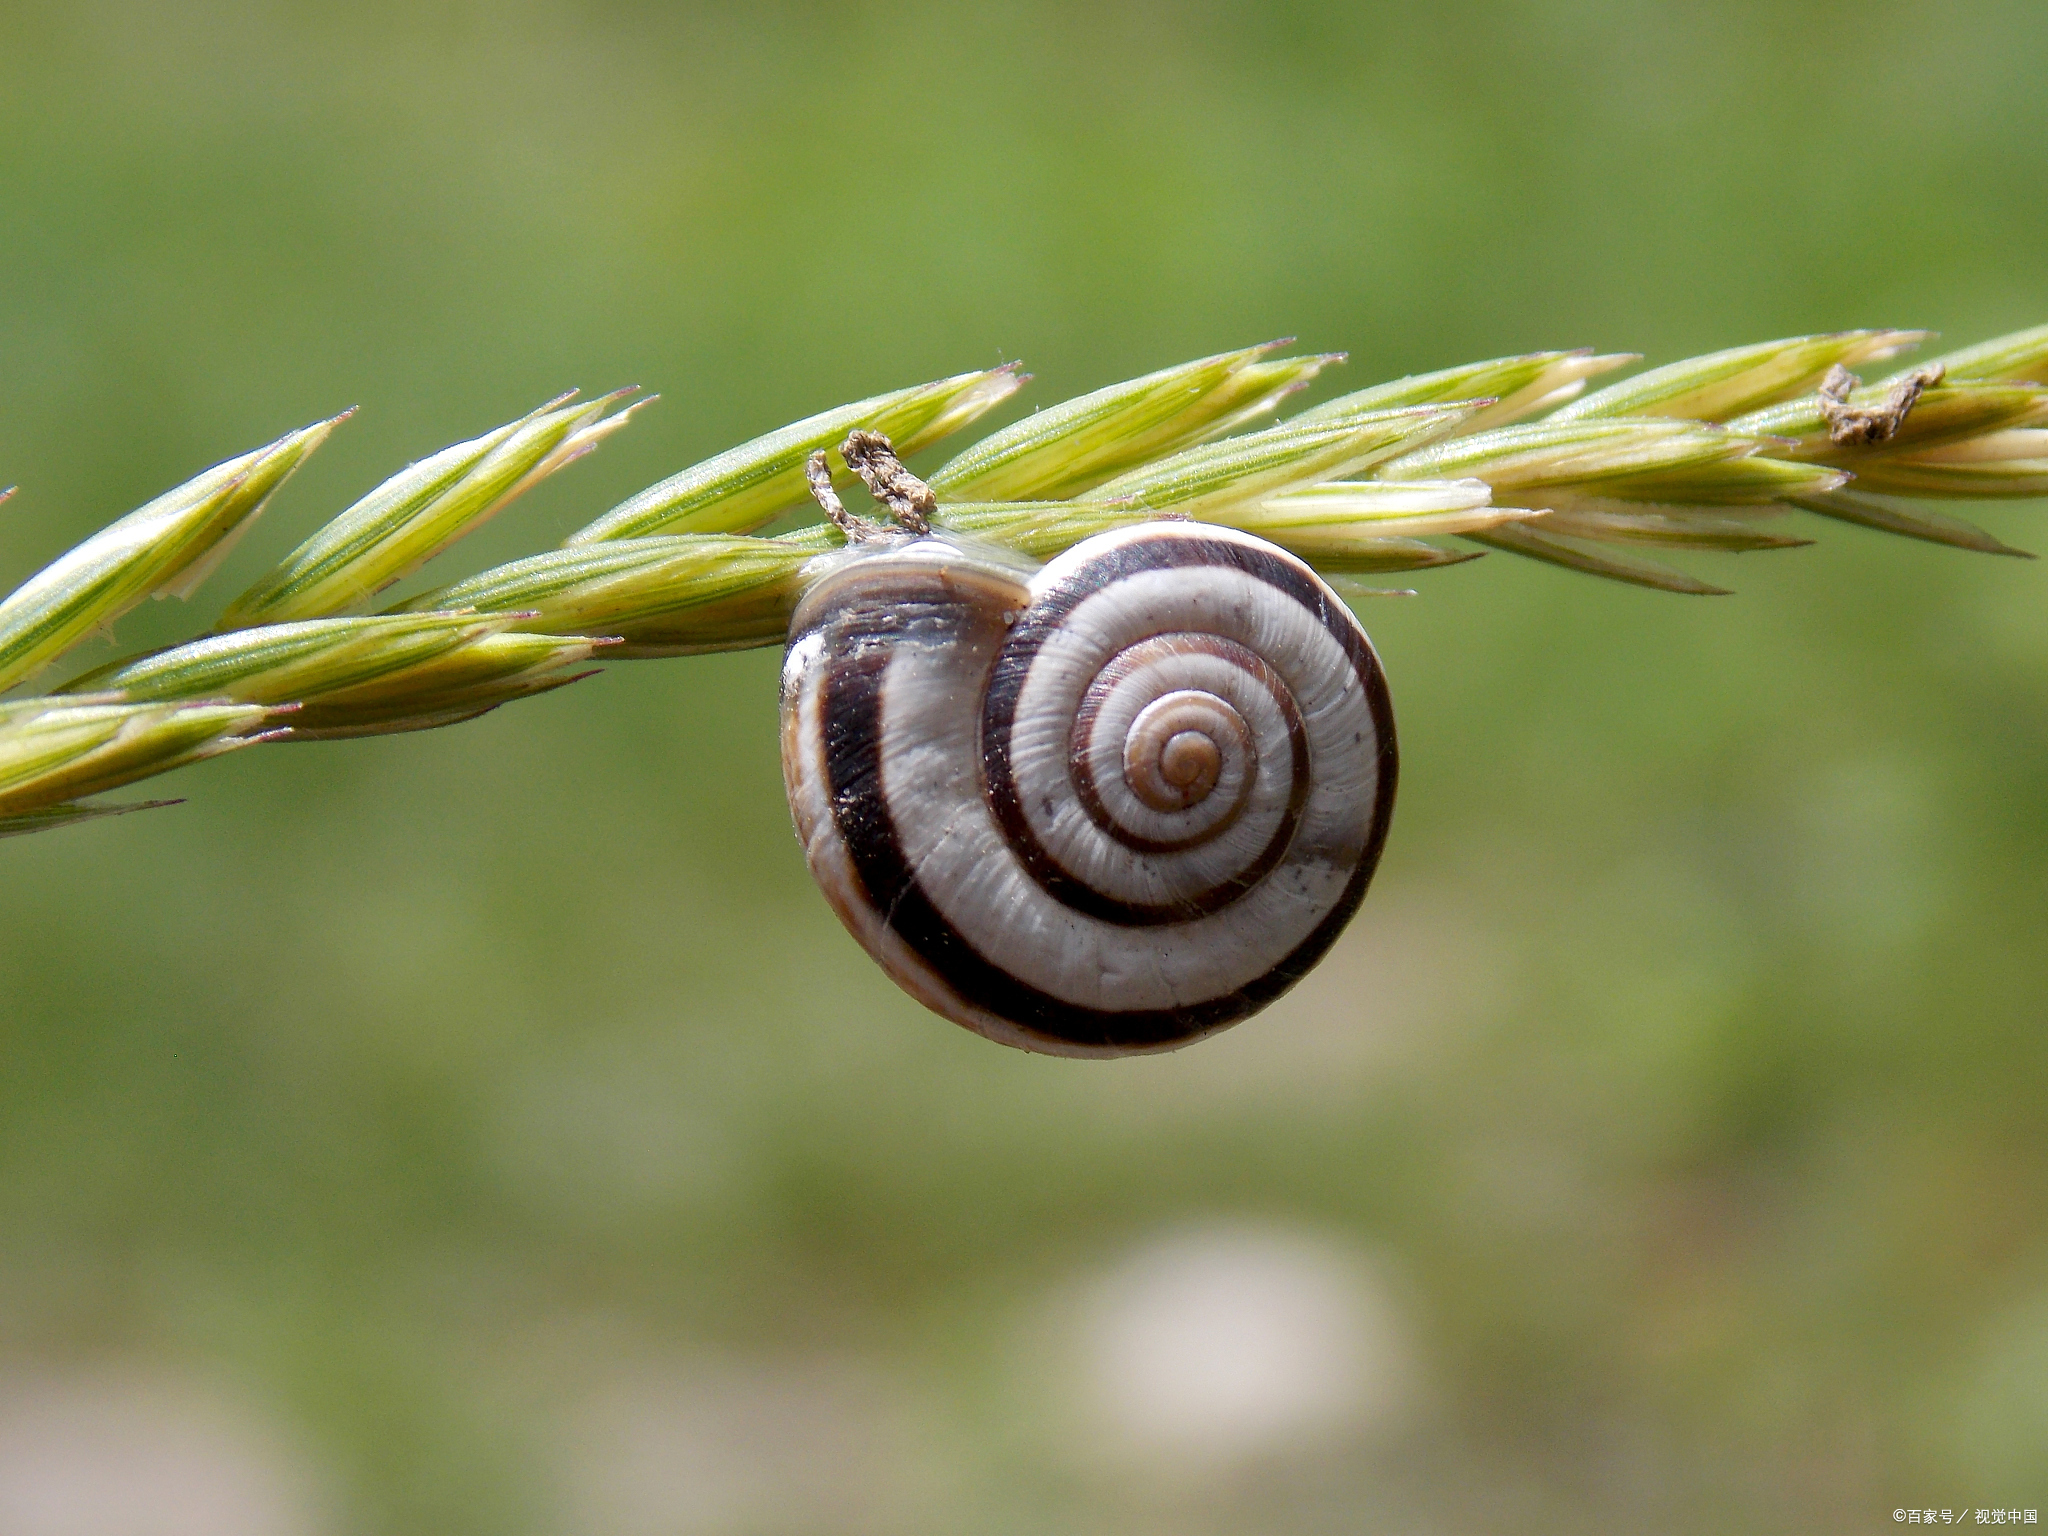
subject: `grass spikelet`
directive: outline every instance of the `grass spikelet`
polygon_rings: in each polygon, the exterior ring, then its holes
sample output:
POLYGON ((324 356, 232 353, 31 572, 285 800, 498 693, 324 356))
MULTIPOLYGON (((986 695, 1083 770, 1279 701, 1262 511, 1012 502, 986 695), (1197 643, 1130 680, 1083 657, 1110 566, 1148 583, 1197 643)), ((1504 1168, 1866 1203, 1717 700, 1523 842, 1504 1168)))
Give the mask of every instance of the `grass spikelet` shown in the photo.
POLYGON ((459 607, 486 612, 520 611, 516 627, 532 633, 597 634, 621 639, 628 654, 673 654, 743 648, 779 640, 801 589, 801 571, 831 543, 816 535, 790 540, 696 533, 574 546, 517 561, 434 591, 403 606, 407 610, 459 607), (781 629, 767 630, 779 613, 781 629))
POLYGON ((1172 510, 1201 519, 1227 507, 1256 502, 1286 491, 1353 474, 1445 434, 1469 413, 1465 407, 1421 406, 1385 411, 1343 414, 1303 426, 1288 423, 1192 448, 1104 483, 1090 494, 1098 503, 1125 500, 1158 510, 1172 510))
POLYGON ((1377 472, 1384 479, 1478 478, 1512 500, 1589 494, 1633 500, 1717 505, 1768 502, 1834 489, 1846 477, 1824 466, 1786 462, 1764 456, 1765 439, 1695 422, 1663 419, 1559 420, 1553 418, 1459 438, 1402 456, 1377 472))
POLYGON ((436 613, 413 616, 314 620, 270 625, 214 636, 98 668, 66 685, 65 693, 104 693, 132 702, 213 697, 240 703, 277 704, 320 698, 360 686, 387 673, 407 669, 508 626, 511 617, 436 613))
POLYGON ((271 496, 342 418, 337 416, 288 434, 265 447, 224 462, 116 522, 61 557, 0 602, 0 692, 49 665, 85 636, 106 628, 150 594, 188 593, 264 508, 271 496))
POLYGON ((1813 390, 1831 367, 1853 368, 1865 362, 1892 357, 1926 339, 1926 332, 1865 330, 1782 339, 1728 350, 1653 369, 1568 404, 1551 418, 1558 421, 1635 416, 1683 418, 1715 422, 1772 405, 1813 390))
POLYGON ((444 450, 392 477, 313 535, 230 604, 217 627, 224 630, 349 613, 366 606, 377 593, 406 576, 509 504, 517 495, 590 450, 630 418, 631 409, 606 416, 627 392, 623 391, 586 404, 569 404, 567 395, 481 437, 444 450))
POLYGON ((489 632, 472 637, 350 687, 327 691, 291 717, 288 738, 294 741, 336 739, 416 731, 476 718, 508 702, 549 692, 592 674, 572 671, 612 641, 592 638, 489 632))
MULTIPOLYGON (((1357 597, 1388 595, 1356 577, 1453 565, 1492 550, 1662 592, 1716 596, 1726 589, 1643 556, 1643 549, 1733 554, 1808 544, 1778 520, 1791 510, 1980 553, 2023 553, 1925 501, 2048 495, 2048 326, 1950 353, 1912 375, 1859 388, 1836 372, 1903 352, 1923 333, 1873 329, 1768 342, 1653 369, 1586 395, 1587 382, 1633 359, 1581 349, 1494 359, 1362 389, 1252 431, 1336 357, 1277 357, 1278 343, 1214 355, 1078 397, 1014 424, 959 454, 934 476, 936 535, 1047 559, 1095 533, 1163 516, 1245 529, 1293 550, 1357 597)), ((623 392, 580 405, 567 398, 401 471, 309 539, 232 605, 214 635, 91 669, 57 695, 0 703, 0 836, 72 825, 137 808, 89 803, 102 790, 264 740, 322 740, 436 728, 578 681, 596 657, 659 657, 778 644, 808 584, 854 552, 831 521, 767 537, 751 532, 806 501, 805 458, 823 448, 836 484, 851 480, 838 448, 853 427, 882 432, 905 455, 971 422, 1016 391, 1024 379, 1008 367, 960 375, 824 412, 690 468, 631 498, 556 549, 456 580, 370 616, 359 612, 373 597, 624 423, 623 392)), ((153 592, 190 590, 333 423, 321 422, 208 472, 87 541, 0 602, 0 687, 18 682, 153 592)))
MULTIPOLYGON (((2048 324, 2007 334, 1930 360, 1928 366, 1940 366, 1950 381, 2025 382, 2048 385, 2048 324)), ((1888 386, 1905 375, 1901 373, 1883 381, 1888 386)))
POLYGON ((56 806, 254 743, 277 712, 262 706, 218 704, 129 704, 44 698, 20 701, 0 708, 0 818, 56 806))
POLYGON ((1360 412, 1412 405, 1483 401, 1457 430, 1475 432, 1501 426, 1557 408, 1581 394, 1589 379, 1637 360, 1634 354, 1596 355, 1589 349, 1537 353, 1497 359, 1405 378, 1362 390, 1303 412, 1291 419, 1299 424, 1360 412))
POLYGON ((1540 526, 1504 525, 1481 534, 1466 535, 1471 542, 1579 572, 1650 589, 1684 595, 1713 596, 1729 595, 1729 591, 1657 563, 1620 557, 1584 540, 1551 534, 1540 526))
POLYGON ((120 804, 90 803, 66 803, 0 817, 0 838, 25 835, 128 814, 137 811, 165 808, 182 802, 175 800, 153 800, 120 804))
POLYGON ((853 478, 836 451, 848 432, 861 428, 889 436, 906 457, 960 429, 1013 395, 1026 380, 1013 365, 958 376, 878 396, 816 415, 702 462, 634 496, 564 541, 569 546, 670 533, 746 532, 763 526, 809 499, 802 466, 812 451, 827 450, 837 482, 853 478))
POLYGON ((984 502, 1071 499, 1086 493, 1119 474, 1177 452, 1273 410, 1283 397, 1305 386, 1333 357, 1269 361, 1267 355, 1287 343, 1275 342, 1201 359, 1108 387, 1043 410, 981 441, 949 461, 931 476, 928 484, 943 500, 984 502))
POLYGON ((1978 552, 2031 559, 2035 556, 2006 544, 1985 530, 1962 519, 1891 497, 1878 496, 1854 489, 1845 489, 1814 497, 1798 499, 1795 504, 1802 509, 1843 522, 1932 543, 1978 552))

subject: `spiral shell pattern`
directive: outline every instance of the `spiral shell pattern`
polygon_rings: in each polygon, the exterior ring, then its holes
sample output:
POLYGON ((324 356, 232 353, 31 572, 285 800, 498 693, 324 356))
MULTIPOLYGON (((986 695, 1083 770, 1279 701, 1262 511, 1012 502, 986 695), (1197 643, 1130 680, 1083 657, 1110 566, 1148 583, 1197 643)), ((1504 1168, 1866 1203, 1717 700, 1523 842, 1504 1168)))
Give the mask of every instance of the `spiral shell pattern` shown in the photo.
POLYGON ((1033 573, 999 555, 931 537, 858 552, 809 591, 795 618, 783 676, 784 770, 794 818, 813 873, 852 933, 899 983, 934 1010, 1003 1043, 1067 1055, 1114 1055, 1173 1048, 1240 1020, 1280 995, 1320 959, 1361 901, 1389 826, 1398 758, 1384 677, 1366 635, 1342 602, 1298 559, 1252 536, 1205 525, 1156 521, 1089 539, 1033 573))

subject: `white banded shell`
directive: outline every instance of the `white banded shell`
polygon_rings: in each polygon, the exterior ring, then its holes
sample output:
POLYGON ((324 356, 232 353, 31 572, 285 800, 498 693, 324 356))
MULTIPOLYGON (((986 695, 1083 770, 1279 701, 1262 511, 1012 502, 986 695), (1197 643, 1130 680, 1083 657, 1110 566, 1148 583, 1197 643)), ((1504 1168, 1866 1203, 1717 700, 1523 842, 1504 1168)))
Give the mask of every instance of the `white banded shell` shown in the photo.
POLYGON ((817 583, 795 613, 783 676, 783 764, 794 821, 813 874, 852 934, 905 989, 935 1011, 1002 1043, 1067 1055, 1117 1055, 1174 1048, 1249 1016, 1288 988, 1321 958, 1361 901, 1390 823, 1398 758, 1385 679, 1365 633, 1340 599, 1300 560, 1253 536, 1207 525, 1156 521, 1087 539, 1035 573, 935 537, 868 545, 817 583))

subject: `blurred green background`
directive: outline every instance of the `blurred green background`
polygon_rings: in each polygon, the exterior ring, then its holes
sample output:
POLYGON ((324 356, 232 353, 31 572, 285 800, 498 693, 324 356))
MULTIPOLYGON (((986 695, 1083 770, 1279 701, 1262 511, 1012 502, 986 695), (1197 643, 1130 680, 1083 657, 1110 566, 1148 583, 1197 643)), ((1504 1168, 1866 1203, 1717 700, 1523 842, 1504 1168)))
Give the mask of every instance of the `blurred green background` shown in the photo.
MULTIPOLYGON (((0 846, 0 1532, 49 1533, 1124 1533, 1857 1531, 1891 1525, 1895 1507, 2048 1506, 2048 570, 1827 526, 1816 550, 1693 563, 1739 596, 1679 600, 1493 556, 1365 611, 1392 675, 1405 755, 1401 810, 1373 897, 1329 964, 1265 1016, 1182 1055, 1104 1065, 1005 1052, 922 1013, 868 964, 812 889, 788 827, 775 758, 774 653, 638 664, 443 734, 244 753, 166 781, 184 807, 0 846)), ((872 391, 1022 356, 1037 404, 1198 354, 1281 335, 1352 354, 1343 387, 1513 350, 1578 344, 1672 358, 1776 335, 1856 325, 1930 326, 1957 345, 2048 319, 2048 17, 2036 0, 1947 4, 1027 5, 220 4, 0 6, 0 480, 5 581, 201 467, 345 405, 362 406, 202 595, 124 621, 124 650, 185 635, 306 531, 398 465, 576 386, 658 389, 656 410, 428 572, 442 579, 549 544, 636 488, 756 432, 872 391)), ((2048 546, 2041 506, 1983 516, 2020 546, 2048 546)))

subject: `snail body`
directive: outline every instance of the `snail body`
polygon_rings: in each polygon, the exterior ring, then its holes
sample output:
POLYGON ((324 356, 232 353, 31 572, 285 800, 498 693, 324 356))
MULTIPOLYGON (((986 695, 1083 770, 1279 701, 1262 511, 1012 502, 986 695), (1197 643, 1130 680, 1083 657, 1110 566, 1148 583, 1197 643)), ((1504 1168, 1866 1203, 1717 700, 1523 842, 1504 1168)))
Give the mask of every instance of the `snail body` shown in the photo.
POLYGON ((1385 679, 1365 633, 1339 598, 1299 559, 1245 533, 1159 520, 1088 538, 1040 569, 938 536, 882 539, 855 550, 809 591, 793 617, 782 679, 783 763, 792 814, 813 875, 851 933, 901 986, 933 1010, 999 1042, 1061 1055, 1104 1056, 1172 1049, 1239 1021, 1284 992, 1321 958, 1362 900, 1391 818, 1398 755, 1385 679))

